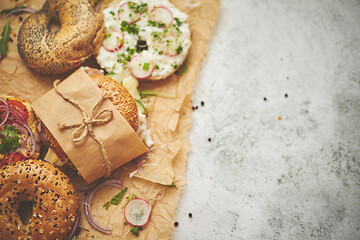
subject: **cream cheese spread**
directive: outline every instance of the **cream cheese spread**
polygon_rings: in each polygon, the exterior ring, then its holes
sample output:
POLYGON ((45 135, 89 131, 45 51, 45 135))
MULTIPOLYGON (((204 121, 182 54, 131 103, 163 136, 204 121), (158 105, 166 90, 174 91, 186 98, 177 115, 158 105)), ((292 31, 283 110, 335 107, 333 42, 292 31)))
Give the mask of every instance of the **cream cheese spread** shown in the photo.
POLYGON ((191 45, 191 38, 190 28, 187 22, 187 15, 176 8, 167 0, 153 0, 151 1, 139 0, 126 1, 124 0, 108 8, 103 10, 105 17, 105 25, 107 29, 107 34, 97 56, 97 60, 101 67, 110 73, 116 73, 124 71, 132 75, 138 79, 149 79, 156 80, 165 78, 174 72, 184 61, 191 45))

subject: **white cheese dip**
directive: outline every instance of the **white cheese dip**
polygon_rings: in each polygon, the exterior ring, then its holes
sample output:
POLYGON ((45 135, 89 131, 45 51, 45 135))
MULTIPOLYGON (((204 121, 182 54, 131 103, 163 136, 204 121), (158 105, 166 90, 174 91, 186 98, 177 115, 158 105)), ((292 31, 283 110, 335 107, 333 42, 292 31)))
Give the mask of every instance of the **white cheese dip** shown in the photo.
POLYGON ((144 79, 157 80, 166 78, 176 70, 184 61, 191 45, 191 35, 189 25, 186 23, 187 15, 176 8, 167 0, 140 0, 124 1, 124 0, 108 8, 103 10, 107 32, 105 39, 98 53, 97 60, 101 67, 110 73, 116 73, 124 71, 139 79, 144 79))

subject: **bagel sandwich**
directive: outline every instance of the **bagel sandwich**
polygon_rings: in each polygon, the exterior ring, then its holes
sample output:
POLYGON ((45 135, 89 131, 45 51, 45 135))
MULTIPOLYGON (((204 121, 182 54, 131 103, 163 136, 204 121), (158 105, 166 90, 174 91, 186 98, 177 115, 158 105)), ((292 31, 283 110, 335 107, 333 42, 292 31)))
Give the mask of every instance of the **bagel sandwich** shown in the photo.
MULTIPOLYGON (((137 105, 134 99, 130 93, 122 84, 107 76, 102 75, 98 74, 88 74, 90 77, 102 91, 106 91, 108 95, 108 98, 121 115, 122 115, 130 126, 135 132, 137 130, 139 121, 138 110, 137 105)), ((49 162, 60 166, 64 165, 68 167, 75 168, 67 155, 46 126, 42 125, 44 132, 45 137, 49 146, 49 150, 44 159, 49 162)))
POLYGON ((10 163, 32 158, 35 159, 39 157, 40 143, 38 132, 38 122, 35 116, 35 114, 30 104, 25 100, 3 94, 0 94, 0 167, 10 163))

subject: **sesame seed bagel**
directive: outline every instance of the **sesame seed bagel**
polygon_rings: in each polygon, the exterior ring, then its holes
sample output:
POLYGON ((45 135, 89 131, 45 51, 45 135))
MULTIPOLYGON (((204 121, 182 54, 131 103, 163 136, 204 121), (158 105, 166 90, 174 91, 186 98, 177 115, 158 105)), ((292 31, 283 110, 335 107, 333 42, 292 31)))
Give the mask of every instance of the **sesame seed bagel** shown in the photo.
POLYGON ((78 198, 74 188, 69 178, 63 173, 51 164, 43 161, 29 159, 25 161, 13 163, 0 169, 1 182, 0 185, 0 232, 2 239, 27 239, 31 240, 52 239, 67 239, 69 236, 75 223, 79 208, 78 198), (29 221, 20 217, 19 212, 20 212, 23 201, 32 203, 32 213, 29 221))
POLYGON ((120 83, 111 78, 106 76, 94 75, 89 75, 92 79, 102 91, 106 91, 109 95, 109 99, 120 113, 127 121, 134 130, 136 130, 138 123, 138 111, 136 103, 134 99, 126 88, 120 83))
POLYGON ((77 67, 91 56, 97 53, 105 35, 104 18, 102 14, 96 12, 88 0, 47 0, 41 10, 29 16, 23 23, 19 31, 18 38, 18 50, 21 57, 26 65, 33 70, 42 74, 61 74, 77 67), (51 23, 58 22, 60 26, 59 30, 51 30, 51 23))
MULTIPOLYGON (((89 75, 92 79, 102 91, 106 91, 108 94, 108 98, 119 112, 125 119, 136 132, 138 125, 138 111, 136 103, 134 99, 126 88, 120 83, 109 77, 101 75, 89 75)), ((49 143, 49 147, 55 152, 62 162, 68 161, 69 159, 59 144, 49 130, 44 126, 44 132, 47 139, 49 143)))

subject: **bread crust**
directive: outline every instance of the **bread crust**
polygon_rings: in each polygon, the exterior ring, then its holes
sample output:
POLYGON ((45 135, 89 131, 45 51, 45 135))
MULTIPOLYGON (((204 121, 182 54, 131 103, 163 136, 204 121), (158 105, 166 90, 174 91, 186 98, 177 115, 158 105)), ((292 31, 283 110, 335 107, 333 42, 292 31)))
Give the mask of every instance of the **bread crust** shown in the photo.
POLYGON ((47 0, 41 10, 29 16, 23 23, 19 31, 18 38, 18 51, 25 64, 30 68, 39 73, 48 75, 64 73, 77 67, 91 56, 97 53, 105 35, 104 18, 102 14, 95 12, 88 0, 47 0), (52 22, 59 22, 61 26, 59 30, 53 31, 50 28, 52 22))
POLYGON ((76 192, 69 178, 52 164, 42 161, 32 159, 14 163, 7 165, 0 169, 1 182, 0 185, 0 233, 2 239, 50 239, 67 239, 74 225, 78 212, 79 204, 76 192), (23 223, 17 211, 18 206, 23 201, 27 201, 32 202, 33 209, 31 218, 27 224, 23 223))

